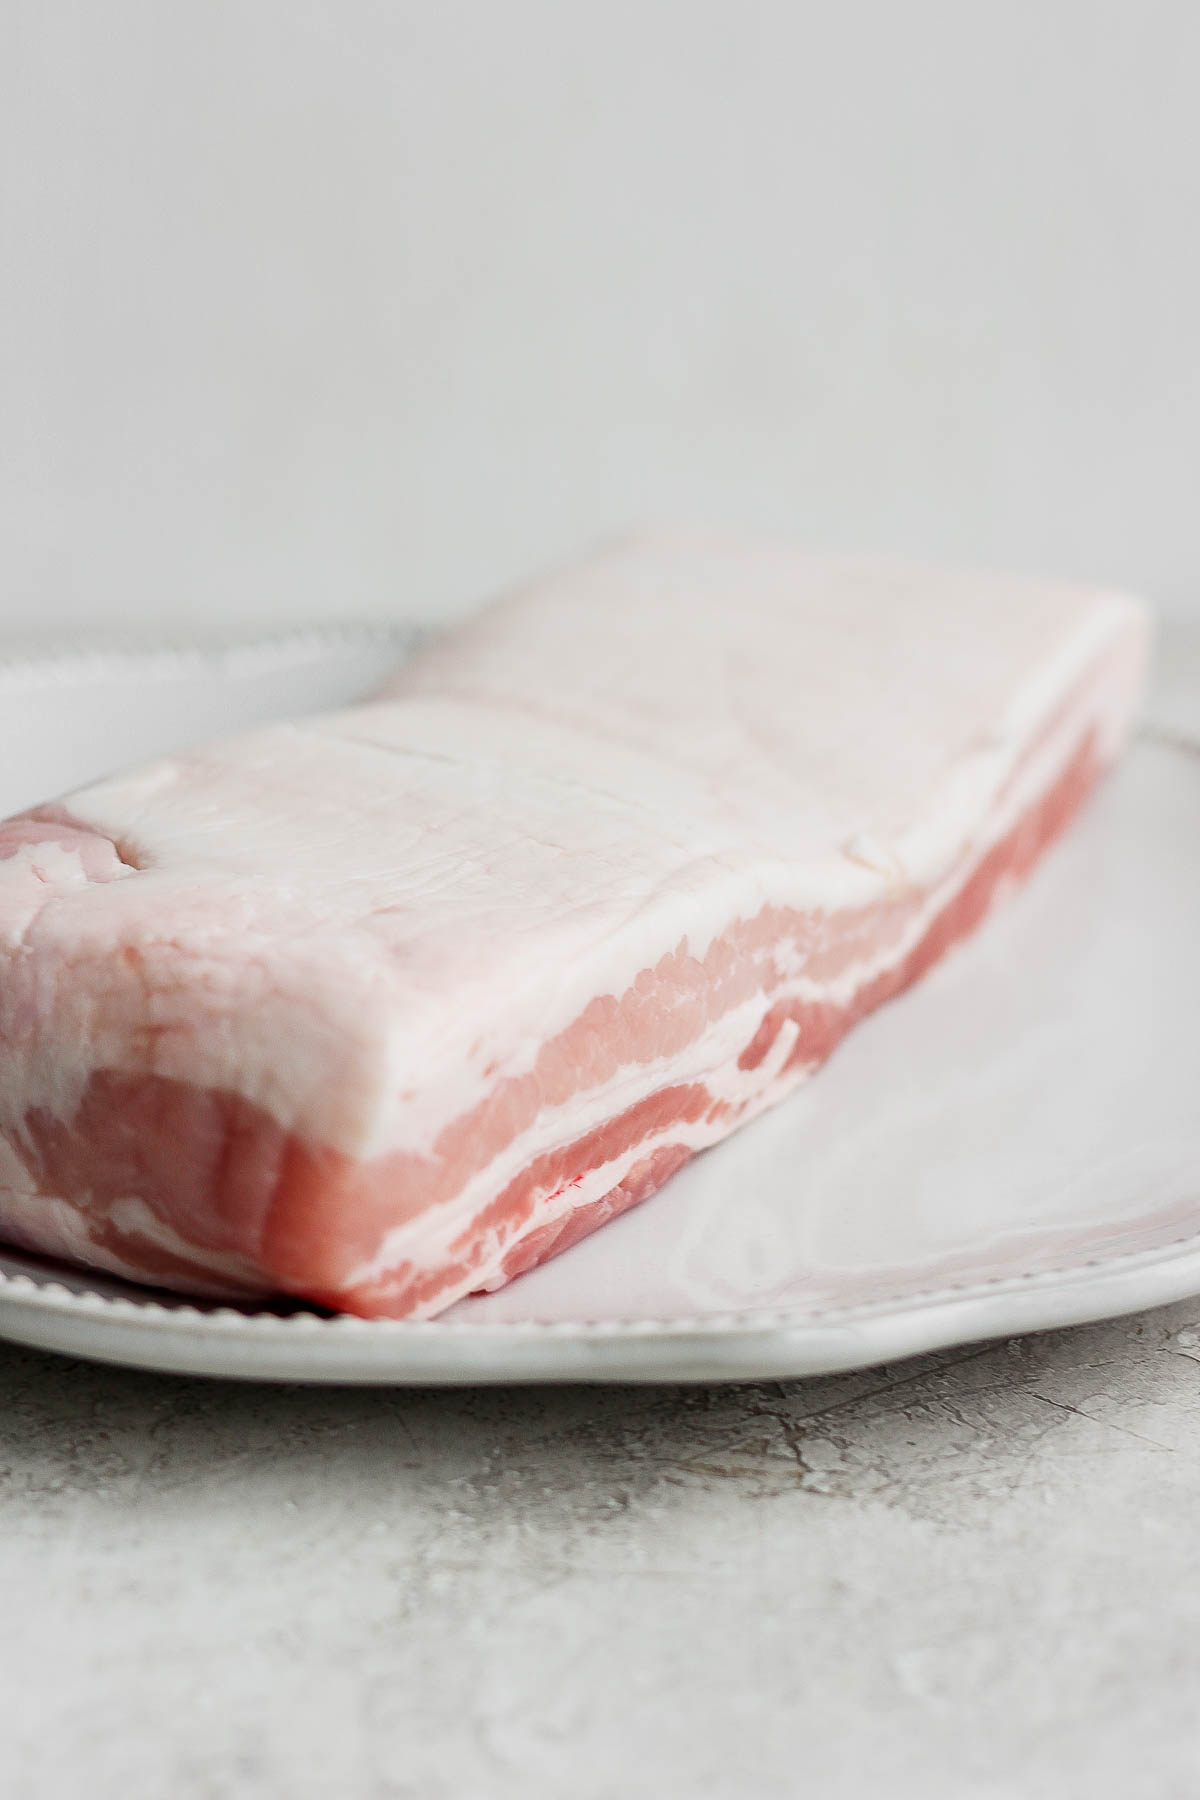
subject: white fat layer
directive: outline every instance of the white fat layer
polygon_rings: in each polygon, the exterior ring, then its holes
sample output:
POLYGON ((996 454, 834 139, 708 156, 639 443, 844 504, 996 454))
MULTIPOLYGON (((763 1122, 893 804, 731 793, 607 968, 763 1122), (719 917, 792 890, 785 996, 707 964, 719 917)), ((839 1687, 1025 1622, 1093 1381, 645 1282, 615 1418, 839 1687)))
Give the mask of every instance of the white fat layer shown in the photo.
MULTIPOLYGON (((432 1154, 441 1131, 534 1059, 598 994, 619 994, 683 942, 700 959, 719 936, 771 903, 809 914, 870 907, 903 885, 933 893, 997 838, 1020 797, 1051 774, 1049 750, 1038 754, 1002 807, 996 803, 1031 741, 1092 665, 1119 643, 1126 661, 1113 679, 1102 673, 1072 722, 1076 738, 1097 717, 1111 751, 1128 716, 1137 669, 1138 608, 1120 599, 1005 588, 976 610, 980 624, 941 654, 971 582, 926 601, 926 586, 871 569, 802 575, 834 597, 770 612, 741 632, 716 612, 689 635, 691 595, 651 619, 652 647, 681 646, 682 666, 654 752, 625 742, 630 722, 614 708, 608 742, 518 709, 506 723, 507 671, 569 691, 589 650, 627 657, 629 682, 646 684, 639 611, 654 602, 665 552, 600 571, 601 596, 534 598, 521 636, 503 608, 417 668, 398 702, 264 733, 81 791, 65 804, 73 817, 134 846, 147 872, 89 891, 76 861, 47 885, 26 849, 0 867, 0 942, 11 946, 2 1034, 13 1051, 0 1064, 0 1123, 14 1133, 35 1106, 68 1123, 96 1069, 165 1075, 203 1089, 234 1089, 291 1131, 365 1161, 396 1151, 432 1154), (866 748, 841 742, 835 695, 860 669, 863 642, 846 640, 838 620, 869 588, 868 624, 908 647, 908 664, 880 688, 866 748), (904 763, 943 771, 913 812, 894 811, 911 791, 890 769, 904 763), (914 717, 915 657, 932 658, 940 700, 930 719, 914 717), (814 671, 788 706, 769 682, 772 662, 814 671), (808 708, 819 720, 816 748, 770 737, 808 708), (609 592, 634 598, 595 645, 597 608, 609 592), (492 699, 456 698, 458 675, 484 665, 492 699), (968 743, 957 695, 961 665, 983 737, 968 743), (515 828, 527 815, 554 823, 552 842, 515 828), (1003 668, 1024 671, 1004 689, 991 671, 1001 649, 1003 668), (538 765, 510 763, 536 737, 538 765), (555 619, 569 649, 542 646, 555 619), (759 659, 738 691, 738 668, 752 652, 759 659), (764 680, 771 705, 746 711, 764 680), (126 975, 120 952, 131 942, 140 953, 126 975)), ((786 984, 769 998, 805 993, 803 967, 784 968, 786 984)), ((836 999, 868 976, 856 969, 822 991, 836 999)), ((602 698, 619 695, 620 663, 603 671, 602 698)), ((647 1067, 637 1066, 626 1092, 651 1092, 647 1067)), ((800 579, 784 560, 769 580, 800 579)))
MULTIPOLYGON (((142 1285, 153 1278, 153 1272, 131 1246, 137 1237, 152 1240, 178 1258, 185 1267, 171 1271, 170 1286, 178 1291, 209 1299, 242 1300, 265 1293, 262 1274, 244 1258, 222 1256, 178 1238, 176 1234, 156 1229, 152 1232, 139 1229, 129 1244, 130 1255, 122 1255, 92 1235, 90 1217, 69 1199, 0 1187, 0 1214, 6 1241, 40 1255, 57 1257, 71 1264, 98 1269, 142 1285)), ((117 1204, 149 1214, 142 1201, 125 1201, 117 1204)))
POLYGON ((88 1216, 72 1202, 64 1198, 39 1194, 28 1186, 16 1188, 5 1185, 0 1190, 0 1209, 5 1240, 40 1254, 60 1257, 69 1262, 107 1268, 110 1272, 134 1279, 145 1279, 140 1269, 125 1264, 92 1241, 88 1216))
MULTIPOLYGON (((207 1248, 199 1248, 165 1223, 141 1198, 130 1196, 113 1201, 107 1214, 128 1245, 140 1240, 185 1263, 195 1265, 204 1275, 220 1278, 232 1293, 260 1292, 262 1287, 261 1274, 249 1259, 237 1253, 223 1253, 207 1248)), ((212 1292, 211 1283, 206 1283, 205 1292, 212 1292)))
POLYGON ((177 1289, 212 1298, 240 1298, 264 1292, 262 1275, 246 1257, 218 1253, 187 1240, 162 1222, 142 1199, 133 1197, 118 1200, 108 1208, 105 1222, 115 1223, 126 1239, 127 1256, 93 1237, 94 1215, 72 1200, 39 1192, 32 1174, 11 1144, 0 1137, 0 1215, 6 1240, 42 1255, 57 1256, 70 1263, 102 1269, 128 1280, 145 1282, 148 1267, 132 1247, 140 1240, 168 1253, 196 1271, 195 1277, 173 1271, 170 1284, 177 1289))

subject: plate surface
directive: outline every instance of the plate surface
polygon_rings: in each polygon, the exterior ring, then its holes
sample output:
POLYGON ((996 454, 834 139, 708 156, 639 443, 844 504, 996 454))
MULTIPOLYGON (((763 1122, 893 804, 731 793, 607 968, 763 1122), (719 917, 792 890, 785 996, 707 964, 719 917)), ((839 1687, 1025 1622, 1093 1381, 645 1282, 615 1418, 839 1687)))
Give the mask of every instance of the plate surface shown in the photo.
MULTIPOLYGON (((830 1064, 791 1101, 685 1169, 654 1199, 538 1271, 429 1323, 362 1322, 301 1309, 254 1312, 196 1305, 0 1250, 0 1335, 46 1348, 168 1371, 303 1381, 429 1383, 535 1380, 706 1380, 803 1375, 854 1367, 964 1340, 1073 1323, 1166 1302, 1200 1291, 1200 930, 1200 751, 1172 714, 1170 729, 1145 734, 1076 830, 989 926, 910 993, 858 1027, 830 1064)), ((368 689, 404 652, 406 633, 307 633, 241 648, 85 652, 0 666, 0 815, 128 762, 272 716, 340 703, 368 689)))

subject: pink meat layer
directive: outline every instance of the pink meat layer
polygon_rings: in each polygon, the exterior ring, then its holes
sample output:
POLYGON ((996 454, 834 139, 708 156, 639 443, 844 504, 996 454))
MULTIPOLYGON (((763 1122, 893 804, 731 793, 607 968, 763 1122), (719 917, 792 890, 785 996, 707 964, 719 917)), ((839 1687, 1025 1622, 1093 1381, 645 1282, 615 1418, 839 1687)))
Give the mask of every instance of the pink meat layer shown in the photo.
MULTIPOLYGON (((482 1028, 470 1049, 480 1078, 424 1132, 371 1154, 333 1142, 235 1082, 196 1081, 154 1066, 177 1036, 173 995, 156 971, 161 945, 127 933, 113 943, 87 1027, 111 1045, 109 1014, 131 1004, 110 959, 119 957, 136 993, 136 1023, 71 1081, 35 1076, 48 1055, 37 981, 37 912, 30 912, 12 951, 4 1032, 32 1073, 4 1136, 9 1180, 0 1191, 0 1229, 10 1240, 189 1292, 290 1293, 365 1316, 428 1317, 468 1292, 521 1274, 654 1193, 689 1157, 756 1114, 829 1056, 852 1023, 911 984, 955 942, 974 930, 1000 892, 1022 877, 1074 815, 1115 751, 1136 688, 1142 624, 1130 608, 1041 706, 981 806, 925 881, 890 873, 870 894, 804 906, 762 897, 739 907, 703 942, 668 931, 662 953, 595 992, 525 1051, 531 1024, 517 1009, 524 989, 512 984, 514 1054, 482 1028)), ((0 826, 0 857, 20 866, 27 888, 65 882, 61 857, 78 860, 73 895, 101 886, 129 907, 157 853, 140 811, 109 837, 66 802, 0 826)), ((218 1011, 198 992, 186 1053, 203 1033, 246 1031, 245 1015, 218 1011)), ((317 1025, 333 1046, 327 1068, 350 1067, 349 1028, 325 1001, 317 1025)), ((849 846, 848 861, 879 861, 873 839, 849 846)), ((390 1093, 373 1053, 371 1095, 390 1093)))

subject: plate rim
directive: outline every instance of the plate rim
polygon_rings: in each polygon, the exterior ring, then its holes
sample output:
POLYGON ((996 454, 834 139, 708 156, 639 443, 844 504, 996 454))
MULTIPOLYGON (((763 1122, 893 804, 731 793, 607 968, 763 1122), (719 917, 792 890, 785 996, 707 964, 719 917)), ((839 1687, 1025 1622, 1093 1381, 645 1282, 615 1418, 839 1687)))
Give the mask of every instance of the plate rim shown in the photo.
POLYGON ((377 1321, 348 1316, 239 1314, 230 1309, 211 1311, 48 1289, 20 1276, 0 1282, 0 1336, 28 1347, 161 1375, 327 1386, 494 1386, 530 1383, 687 1383, 810 1378, 877 1366, 921 1354, 1132 1314, 1200 1294, 1200 1232, 1173 1245, 1082 1263, 1070 1272, 1031 1272, 939 1292, 939 1297, 824 1314, 733 1314, 686 1320, 597 1321, 586 1327, 570 1321, 377 1321))
MULTIPOLYGON (((933 1311, 947 1304, 981 1303, 1048 1288, 1077 1287, 1174 1264, 1200 1253, 1200 1224, 1196 1229, 1154 1246, 1096 1255, 1046 1269, 1020 1270, 972 1281, 954 1281, 848 1306, 748 1308, 661 1318, 476 1320, 450 1317, 415 1320, 364 1317, 346 1313, 326 1314, 298 1305, 295 1311, 243 1310, 229 1303, 130 1295, 71 1289, 51 1273, 45 1278, 0 1267, 0 1336, 3 1331, 3 1310, 11 1306, 58 1313, 85 1313, 104 1319, 119 1318, 149 1330, 199 1327, 230 1334, 246 1331, 253 1335, 334 1333, 375 1336, 404 1341, 453 1336, 470 1339, 515 1337, 568 1338, 711 1336, 826 1328, 933 1311)), ((0 1244, 0 1263, 12 1253, 0 1244)), ((87 1280, 88 1271, 80 1269, 78 1279, 87 1280)))

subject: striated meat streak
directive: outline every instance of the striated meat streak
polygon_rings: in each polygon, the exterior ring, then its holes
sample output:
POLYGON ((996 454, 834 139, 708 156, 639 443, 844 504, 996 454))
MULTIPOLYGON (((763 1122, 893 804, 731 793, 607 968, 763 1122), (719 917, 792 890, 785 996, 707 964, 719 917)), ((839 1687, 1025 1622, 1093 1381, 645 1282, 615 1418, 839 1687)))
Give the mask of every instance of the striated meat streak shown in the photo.
POLYGON ((231 1297, 284 1292, 369 1316, 429 1317, 471 1291, 499 1286, 650 1195, 688 1159, 782 1097, 829 1055, 854 1021, 913 982, 1037 861, 1121 749, 1139 692, 1147 637, 1145 610, 1124 596, 680 539, 635 542, 503 600, 402 667, 384 694, 334 714, 276 725, 102 781, 0 826, 0 1234, 13 1243, 182 1291, 231 1297))

